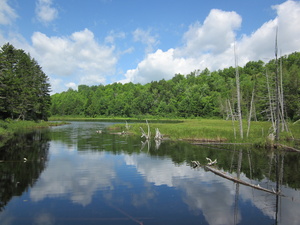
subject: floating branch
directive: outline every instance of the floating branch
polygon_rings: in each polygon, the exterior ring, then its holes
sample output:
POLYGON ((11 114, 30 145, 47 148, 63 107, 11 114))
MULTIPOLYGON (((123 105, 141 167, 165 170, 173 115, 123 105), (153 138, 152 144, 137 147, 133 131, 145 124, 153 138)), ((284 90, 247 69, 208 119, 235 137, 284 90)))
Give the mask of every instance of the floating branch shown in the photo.
POLYGON ((206 169, 222 177, 232 181, 236 183, 237 183, 254 188, 258 190, 264 191, 272 194, 279 195, 280 195, 280 191, 276 192, 277 191, 267 189, 259 186, 260 185, 255 185, 241 180, 237 178, 232 177, 220 171, 209 166, 205 166, 206 169))
POLYGON ((292 147, 281 144, 276 144, 273 146, 279 147, 286 151, 295 152, 296 152, 300 153, 300 150, 292 147))
MULTIPOLYGON (((280 191, 276 192, 274 189, 272 190, 267 189, 259 186, 259 184, 255 185, 241 180, 228 175, 216 169, 211 167, 210 165, 217 163, 217 159, 216 158, 213 162, 210 158, 205 158, 210 162, 205 166, 203 166, 206 169, 224 178, 240 184, 254 188, 258 190, 264 191, 269 193, 277 195, 281 195, 280 191)), ((191 161, 193 168, 196 168, 201 167, 201 165, 199 161, 191 161)))

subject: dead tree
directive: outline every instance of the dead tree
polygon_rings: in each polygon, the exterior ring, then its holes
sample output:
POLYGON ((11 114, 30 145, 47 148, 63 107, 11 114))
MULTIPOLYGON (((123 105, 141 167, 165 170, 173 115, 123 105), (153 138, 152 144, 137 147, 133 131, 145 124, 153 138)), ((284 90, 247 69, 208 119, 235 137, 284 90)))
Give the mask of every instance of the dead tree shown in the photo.
POLYGON ((156 134, 154 138, 156 140, 162 140, 163 138, 163 136, 160 132, 158 128, 154 129, 156 130, 156 134))
POLYGON ((234 45, 234 50, 235 62, 236 76, 236 80, 237 96, 237 107, 239 123, 239 127, 240 135, 241 139, 243 139, 243 126, 242 121, 241 104, 241 100, 240 85, 239 74, 238 65, 238 61, 237 57, 235 43, 234 45))
POLYGON ((140 127, 142 134, 141 138, 144 137, 147 139, 145 140, 150 140, 151 135, 150 128, 148 121, 146 120, 147 125, 148 129, 148 134, 146 134, 142 127, 140 127))
POLYGON ((278 32, 278 26, 276 29, 275 47, 275 60, 276 64, 275 77, 276 97, 276 119, 275 123, 276 127, 276 133, 275 138, 277 142, 279 139, 279 133, 280 115, 280 110, 279 93, 279 86, 278 69, 278 59, 277 55, 278 55, 277 36, 278 32))

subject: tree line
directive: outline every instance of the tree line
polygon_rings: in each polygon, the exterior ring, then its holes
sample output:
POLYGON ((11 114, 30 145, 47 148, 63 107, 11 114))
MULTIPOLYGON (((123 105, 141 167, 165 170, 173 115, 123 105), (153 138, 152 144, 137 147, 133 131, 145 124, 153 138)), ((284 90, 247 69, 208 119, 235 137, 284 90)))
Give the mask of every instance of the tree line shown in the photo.
POLYGON ((0 119, 5 119, 9 118, 13 119, 30 120, 47 120, 50 112, 51 99, 50 94, 50 85, 48 81, 48 78, 36 61, 27 53, 20 49, 17 49, 12 45, 8 43, 2 46, 0 50, 0 119))
MULTIPOLYGON (((177 74, 170 80, 153 81, 144 85, 140 84, 126 83, 127 84, 116 83, 105 85, 97 85, 91 86, 83 85, 79 85, 78 90, 70 89, 64 92, 55 94, 51 96, 52 101, 51 110, 51 115, 80 115, 88 117, 108 116, 129 117, 137 117, 140 115, 145 115, 172 118, 213 117, 220 117, 225 119, 236 115, 237 107, 235 68, 231 67, 212 72, 207 69, 194 71, 187 75, 177 74)), ((264 61, 250 61, 243 67, 239 67, 241 98, 241 108, 244 118, 251 113, 252 120, 270 120, 272 109, 275 105, 275 74, 276 64, 274 59, 265 64, 264 61)), ((296 52, 279 58, 282 89, 284 100, 284 117, 294 121, 300 119, 300 53, 296 52)))

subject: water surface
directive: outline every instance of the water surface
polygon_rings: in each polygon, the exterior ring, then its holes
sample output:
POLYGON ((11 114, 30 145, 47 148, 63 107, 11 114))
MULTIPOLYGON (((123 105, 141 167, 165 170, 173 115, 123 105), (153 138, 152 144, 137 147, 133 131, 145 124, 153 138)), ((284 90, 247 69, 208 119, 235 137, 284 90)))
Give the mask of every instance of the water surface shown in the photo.
POLYGON ((19 134, 0 149, 0 220, 0 225, 31 224, 142 224, 210 224, 214 225, 229 224, 300 224, 300 183, 300 154, 253 149, 248 146, 197 146, 181 142, 164 141, 160 143, 147 143, 139 137, 112 134, 105 128, 112 123, 98 122, 73 122, 68 125, 19 134), (272 194, 230 181, 215 174, 203 167, 193 168, 191 161, 196 160, 203 165, 207 163, 206 157, 219 160, 215 168, 229 175, 274 191, 281 190, 281 195, 272 194), (103 130, 98 134, 96 130, 103 130))

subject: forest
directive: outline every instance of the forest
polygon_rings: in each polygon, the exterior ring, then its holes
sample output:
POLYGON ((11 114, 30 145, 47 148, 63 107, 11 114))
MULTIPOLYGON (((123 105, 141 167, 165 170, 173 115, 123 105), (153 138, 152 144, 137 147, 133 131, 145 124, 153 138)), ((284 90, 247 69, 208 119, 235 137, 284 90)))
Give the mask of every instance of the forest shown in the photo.
POLYGON ((15 120, 47 120, 50 114, 51 97, 50 96, 50 85, 48 81, 48 78, 36 61, 27 53, 20 49, 17 49, 12 45, 8 43, 1 47, 0 52, 0 119, 4 120, 9 118, 15 120))
MULTIPOLYGON (((83 85, 79 85, 78 90, 70 89, 64 92, 55 94, 51 96, 52 104, 50 110, 52 115, 60 116, 71 115, 89 117, 129 117, 150 116, 168 118, 193 118, 197 117, 208 118, 219 118, 228 119, 237 115, 237 101, 236 68, 231 67, 216 71, 211 71, 207 69, 201 70, 197 70, 186 75, 180 74, 175 74, 173 78, 168 80, 153 81, 144 85, 140 84, 128 83, 124 84, 116 83, 105 85, 100 84, 92 86, 83 85)), ((250 61, 243 67, 238 67, 240 81, 241 107, 243 118, 247 118, 250 114, 252 120, 264 121, 271 120, 276 106, 276 97, 281 99, 281 116, 291 121, 300 120, 300 52, 295 52, 281 57, 277 60, 274 59, 265 64, 263 61, 250 61), (276 92, 275 83, 276 73, 279 78, 280 90, 280 95, 277 97, 276 92)))

